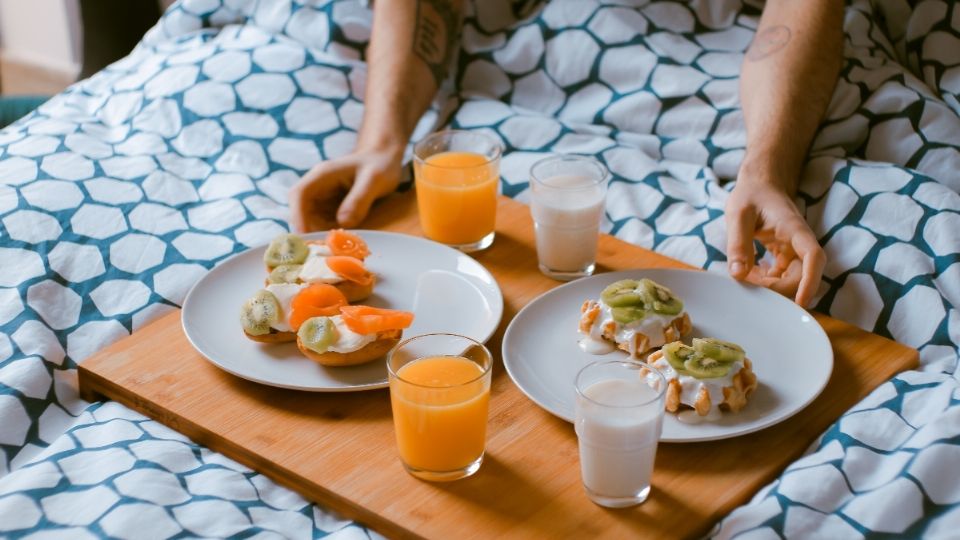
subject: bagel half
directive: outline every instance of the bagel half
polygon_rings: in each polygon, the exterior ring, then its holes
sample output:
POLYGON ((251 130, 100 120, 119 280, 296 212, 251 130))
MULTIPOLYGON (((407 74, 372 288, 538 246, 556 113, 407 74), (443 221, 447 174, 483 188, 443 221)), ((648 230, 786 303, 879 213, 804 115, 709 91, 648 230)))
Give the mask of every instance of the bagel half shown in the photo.
POLYGON ((369 284, 363 285, 350 281, 343 281, 332 285, 341 291, 350 303, 363 301, 371 296, 376 282, 376 276, 371 273, 371 280, 369 284))
POLYGON ((296 339, 298 348, 304 356, 324 366, 337 367, 357 365, 369 362, 376 359, 381 358, 400 342, 402 331, 398 329, 378 333, 376 340, 357 350, 345 353, 331 352, 317 353, 304 346, 298 336, 296 339))
POLYGON ((271 328, 270 333, 261 335, 251 335, 244 330, 245 337, 257 342, 271 344, 292 342, 297 339, 296 333, 291 331, 281 331, 271 328))

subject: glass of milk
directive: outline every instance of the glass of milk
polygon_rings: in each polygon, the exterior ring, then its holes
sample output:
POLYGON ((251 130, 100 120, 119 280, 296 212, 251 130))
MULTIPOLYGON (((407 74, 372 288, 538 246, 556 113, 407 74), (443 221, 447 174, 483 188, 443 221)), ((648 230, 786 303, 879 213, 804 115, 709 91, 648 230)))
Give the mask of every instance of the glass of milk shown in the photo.
POLYGON ((589 364, 578 373, 575 384, 576 394, 575 430, 578 437, 582 479, 586 493, 592 501, 601 506, 616 508, 636 505, 645 501, 650 493, 651 477, 664 415, 664 398, 667 382, 660 373, 643 363, 632 361, 608 361, 589 364))
POLYGON ((563 154, 546 158, 535 163, 530 170, 531 211, 535 224, 536 241, 539 267, 544 274, 552 278, 565 281, 590 275, 594 272, 600 221, 603 215, 608 171, 604 165, 593 157, 563 154))

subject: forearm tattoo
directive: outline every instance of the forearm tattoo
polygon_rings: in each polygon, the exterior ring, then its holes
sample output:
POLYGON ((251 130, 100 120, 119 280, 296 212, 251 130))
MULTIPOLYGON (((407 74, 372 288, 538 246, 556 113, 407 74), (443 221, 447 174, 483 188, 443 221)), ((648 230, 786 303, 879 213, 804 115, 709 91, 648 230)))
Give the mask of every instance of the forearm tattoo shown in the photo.
POLYGON ((455 6, 459 5, 459 0, 417 0, 416 23, 413 46, 414 53, 425 62, 433 75, 438 87, 445 79, 457 39, 460 20, 460 12, 455 6))
POLYGON ((748 49, 746 54, 746 58, 752 61, 758 61, 784 48, 790 40, 792 36, 791 30, 786 26, 782 25, 778 25, 760 31, 755 37, 748 49))

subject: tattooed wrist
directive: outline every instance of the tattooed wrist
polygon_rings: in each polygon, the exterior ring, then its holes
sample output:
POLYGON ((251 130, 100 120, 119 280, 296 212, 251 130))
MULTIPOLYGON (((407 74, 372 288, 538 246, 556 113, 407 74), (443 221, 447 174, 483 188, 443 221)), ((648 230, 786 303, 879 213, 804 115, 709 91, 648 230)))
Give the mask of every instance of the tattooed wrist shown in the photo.
POLYGON ((416 25, 414 34, 413 51, 427 65, 434 77, 437 87, 445 79, 458 34, 460 19, 460 14, 457 8, 459 0, 417 0, 416 25))
POLYGON ((792 38, 792 32, 788 27, 783 25, 777 25, 758 32, 748 49, 746 54, 746 58, 751 61, 759 61, 776 52, 784 48, 792 38))

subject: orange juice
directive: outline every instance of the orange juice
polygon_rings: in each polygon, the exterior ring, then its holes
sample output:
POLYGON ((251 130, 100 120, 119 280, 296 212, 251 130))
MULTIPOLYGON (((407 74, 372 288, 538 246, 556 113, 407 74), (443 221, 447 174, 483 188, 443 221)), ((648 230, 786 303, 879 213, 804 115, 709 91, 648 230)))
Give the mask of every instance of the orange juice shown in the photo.
POLYGON ((415 160, 415 179, 420 220, 424 233, 429 238, 448 245, 465 245, 478 242, 494 231, 496 208, 496 198, 499 173, 499 162, 480 154, 470 152, 448 151, 431 155, 422 162, 415 160))
POLYGON ((401 458, 410 468, 433 471, 453 471, 464 468, 480 458, 484 450, 489 398, 490 380, 476 362, 455 356, 422 357, 399 368, 396 378, 391 378, 391 400, 397 440, 401 458))

